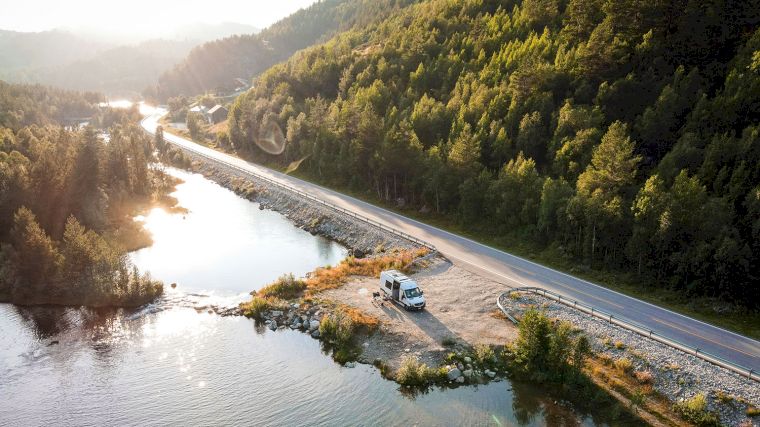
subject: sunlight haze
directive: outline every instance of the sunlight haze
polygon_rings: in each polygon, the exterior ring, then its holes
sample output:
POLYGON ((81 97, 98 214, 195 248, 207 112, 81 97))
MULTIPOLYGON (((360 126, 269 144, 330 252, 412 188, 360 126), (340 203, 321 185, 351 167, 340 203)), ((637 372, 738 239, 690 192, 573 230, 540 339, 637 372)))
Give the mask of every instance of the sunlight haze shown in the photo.
POLYGON ((74 0, 63 2, 57 1, 31 0, 23 2, 12 2, 5 0, 0 2, 0 29, 27 32, 43 31, 58 28, 104 32, 120 35, 145 36, 158 36, 171 33, 176 27, 195 23, 214 24, 225 22, 234 22, 246 24, 259 28, 264 28, 284 17, 315 2, 315 0, 268 0, 242 1, 223 0, 212 2, 197 0, 168 0, 162 1, 136 0, 129 2, 111 2, 92 0, 74 0))

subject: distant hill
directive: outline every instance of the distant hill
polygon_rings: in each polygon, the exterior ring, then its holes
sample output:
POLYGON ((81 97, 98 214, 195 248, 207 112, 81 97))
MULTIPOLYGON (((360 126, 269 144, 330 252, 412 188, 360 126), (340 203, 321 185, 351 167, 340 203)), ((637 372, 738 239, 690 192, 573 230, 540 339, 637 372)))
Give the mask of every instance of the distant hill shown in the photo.
POLYGON ((341 30, 370 25, 416 0, 325 0, 303 9, 256 34, 234 36, 206 43, 194 49, 186 59, 160 77, 156 91, 157 96, 162 99, 179 95, 193 95, 214 90, 229 90, 239 85, 235 78, 249 79, 262 72, 271 66, 288 58, 296 51, 327 39, 341 30))
POLYGON ((137 33, 114 31, 97 27, 68 27, 60 28, 59 31, 63 31, 87 40, 98 40, 112 46, 141 44, 146 41, 158 39, 171 40, 193 40, 199 44, 205 42, 231 36, 237 34, 251 34, 260 31, 254 26, 233 22, 225 22, 212 24, 199 22, 184 24, 172 27, 173 22, 167 21, 167 27, 157 27, 147 32, 141 32, 137 33))
POLYGON ((91 57, 95 54, 111 46, 91 40, 84 39, 71 33, 56 30, 34 33, 29 33, 0 30, 0 78, 8 80, 19 81, 29 80, 29 76, 33 75, 34 71, 41 68, 59 65, 91 57))
POLYGON ((203 42, 210 41, 235 35, 254 34, 261 30, 257 28, 246 24, 231 22, 222 22, 224 23, 212 24, 198 23, 183 25, 164 35, 164 38, 179 40, 193 40, 203 42))
POLYGON ((112 96, 129 96, 138 95, 142 89, 155 83, 160 75, 185 57, 193 47, 203 42, 240 33, 251 34, 258 30, 248 25, 228 22, 219 24, 188 24, 167 32, 165 38, 127 43, 122 39, 105 35, 91 29, 56 30, 31 33, 0 30, 0 79, 18 83, 43 83, 71 89, 103 92, 112 96))
POLYGON ((178 62, 196 45, 196 41, 160 40, 151 40, 132 46, 121 46, 102 51, 87 59, 81 59, 64 65, 45 68, 32 76, 33 81, 70 89, 96 91, 106 93, 112 96, 138 96, 141 90, 155 81, 158 76, 178 62))

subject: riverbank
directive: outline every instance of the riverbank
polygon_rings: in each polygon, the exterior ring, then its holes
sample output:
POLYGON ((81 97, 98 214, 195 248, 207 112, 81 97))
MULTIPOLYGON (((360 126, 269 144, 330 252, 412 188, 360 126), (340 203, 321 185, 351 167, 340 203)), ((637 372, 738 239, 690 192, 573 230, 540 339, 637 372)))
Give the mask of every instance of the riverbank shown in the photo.
MULTIPOLYGON (((377 365, 386 376, 397 379, 398 370, 412 358, 418 366, 425 365, 431 382, 455 385, 467 383, 476 384, 506 375, 507 371, 467 365, 464 357, 471 359, 475 347, 480 344, 496 350, 516 337, 516 330, 495 307, 495 297, 504 290, 504 286, 454 266, 442 259, 433 259, 428 266, 413 273, 431 302, 424 313, 407 313, 387 303, 380 305, 372 301, 371 292, 377 289, 376 277, 353 276, 339 285, 294 301, 287 305, 263 309, 260 321, 272 330, 296 329, 305 331, 324 342, 321 330, 323 320, 348 307, 374 320, 372 328, 362 327, 356 337, 352 356, 344 359, 345 353, 335 358, 351 366, 353 360, 377 365)), ((192 168, 249 200, 259 202, 262 209, 276 210, 289 218, 299 227, 338 241, 355 250, 361 256, 376 256, 395 246, 408 249, 413 246, 408 242, 328 208, 316 205, 284 190, 233 170, 196 158, 192 168)), ((600 367, 593 369, 598 359, 594 359, 587 370, 589 377, 626 405, 635 405, 642 413, 651 410, 655 413, 647 418, 652 423, 659 419, 670 420, 661 425, 673 424, 678 419, 670 396, 643 395, 643 399, 650 401, 645 408, 641 408, 639 390, 620 393, 620 383, 615 387, 609 385, 611 374, 600 367)), ((227 315, 240 313, 226 309, 219 314, 227 315)))
POLYGON ((192 160, 190 170, 200 174, 226 188, 231 190, 241 197, 260 204, 260 209, 266 209, 278 212, 287 218, 298 227, 313 234, 328 238, 349 248, 352 253, 363 256, 379 253, 391 248, 410 249, 417 246, 411 242, 351 216, 336 211, 328 207, 303 198, 291 192, 253 176, 219 164, 213 164, 201 157, 185 151, 185 156, 192 160))

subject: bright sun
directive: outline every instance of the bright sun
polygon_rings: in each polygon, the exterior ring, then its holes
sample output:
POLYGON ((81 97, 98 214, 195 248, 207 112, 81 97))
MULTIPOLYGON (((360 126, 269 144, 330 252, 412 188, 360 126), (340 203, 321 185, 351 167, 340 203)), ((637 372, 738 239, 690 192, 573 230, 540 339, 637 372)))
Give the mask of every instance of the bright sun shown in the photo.
POLYGON ((22 2, 7 0, 0 0, 0 29, 23 31, 39 31, 57 28, 80 28, 102 30, 115 34, 150 35, 170 34, 177 27, 200 23, 213 24, 225 22, 233 22, 247 24, 259 28, 263 28, 290 14, 315 2, 317 0, 251 0, 247 1, 227 0, 218 0, 210 3, 205 0, 133 0, 129 2, 116 2, 97 0, 70 0, 65 2, 54 0, 26 0, 22 2))

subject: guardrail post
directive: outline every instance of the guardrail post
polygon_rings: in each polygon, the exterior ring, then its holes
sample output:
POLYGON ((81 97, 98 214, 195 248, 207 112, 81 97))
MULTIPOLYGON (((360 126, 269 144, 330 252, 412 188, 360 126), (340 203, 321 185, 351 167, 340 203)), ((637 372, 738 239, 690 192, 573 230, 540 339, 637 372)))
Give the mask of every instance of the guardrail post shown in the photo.
POLYGON ((612 323, 613 315, 610 315, 609 318, 609 322, 612 323))
POLYGON ((749 369, 748 374, 748 378, 751 379, 752 379, 752 374, 753 376, 754 369, 749 369))

